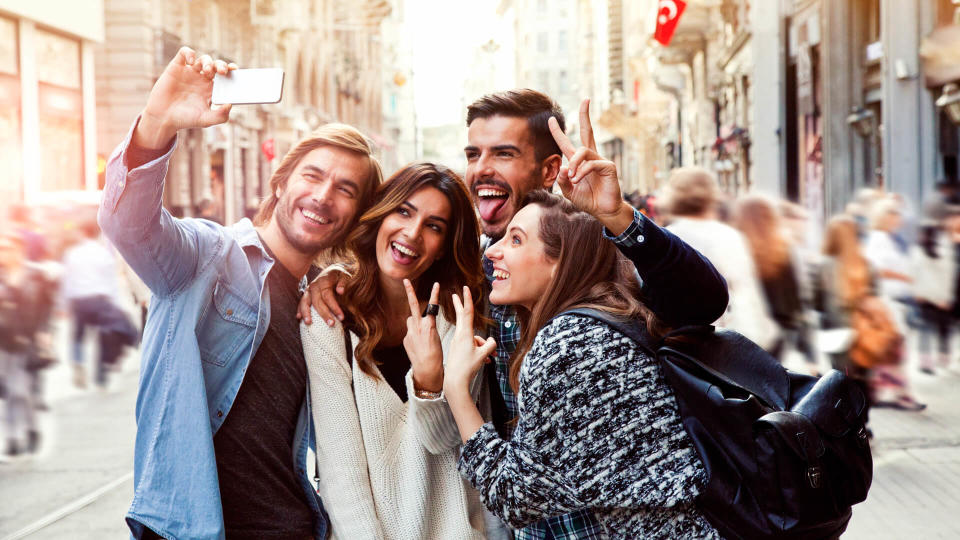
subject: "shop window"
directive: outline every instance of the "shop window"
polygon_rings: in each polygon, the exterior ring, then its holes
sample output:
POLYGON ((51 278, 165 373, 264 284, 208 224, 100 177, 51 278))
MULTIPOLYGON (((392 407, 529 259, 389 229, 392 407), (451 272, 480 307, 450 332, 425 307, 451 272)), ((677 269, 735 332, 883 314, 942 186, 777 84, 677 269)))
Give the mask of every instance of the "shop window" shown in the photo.
POLYGON ((0 16, 0 168, 3 172, 0 182, 0 196, 6 201, 20 199, 22 182, 22 164, 20 88, 17 29, 15 21, 0 16))
POLYGON ((85 186, 85 173, 83 143, 83 114, 81 84, 80 45, 78 41, 39 29, 36 34, 38 93, 41 183, 41 191, 80 190, 85 186))

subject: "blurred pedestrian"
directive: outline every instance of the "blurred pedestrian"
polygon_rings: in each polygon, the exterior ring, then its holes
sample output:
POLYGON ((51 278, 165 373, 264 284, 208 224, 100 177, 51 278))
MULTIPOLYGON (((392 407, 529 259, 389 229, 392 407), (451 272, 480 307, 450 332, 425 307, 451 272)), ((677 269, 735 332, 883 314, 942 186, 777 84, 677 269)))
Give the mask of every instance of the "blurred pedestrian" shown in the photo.
POLYGON ((746 239, 742 233, 717 219, 717 206, 722 198, 717 180, 711 172, 701 168, 680 168, 673 171, 667 185, 664 204, 672 219, 667 229, 701 253, 711 262, 725 279, 728 287, 729 301, 726 313, 717 321, 716 325, 737 331, 767 350, 774 350, 780 334, 764 299, 753 258, 746 239))
POLYGON ((814 306, 821 315, 821 330, 834 332, 837 337, 831 340, 840 342, 827 344, 826 332, 821 333, 820 345, 829 358, 833 368, 842 371, 859 385, 865 396, 872 396, 870 381, 870 369, 852 362, 849 351, 853 336, 852 325, 852 314, 859 302, 875 292, 876 287, 873 272, 860 247, 857 222, 847 214, 831 218, 827 225, 823 247, 824 258, 820 266, 818 276, 814 284, 814 306))
POLYGON ((952 242, 939 221, 928 219, 922 222, 918 243, 911 247, 912 275, 916 278, 913 284, 913 291, 922 320, 918 338, 921 371, 928 374, 934 374, 934 364, 938 363, 942 368, 949 364, 949 344, 951 321, 951 310, 955 296, 955 284, 956 262, 953 256, 952 242), (938 362, 934 361, 934 354, 931 350, 931 341, 935 333, 938 346, 938 362))
MULTIPOLYGON (((769 351, 782 362, 788 349, 797 342, 797 337, 806 326, 805 309, 801 284, 802 263, 794 252, 777 208, 773 201, 761 195, 749 195, 737 200, 732 216, 734 226, 743 233, 755 262, 763 292, 770 312, 779 327, 780 337, 769 351)), ((804 356, 812 371, 816 372, 816 359, 810 350, 804 356)))
POLYGON ((45 236, 37 227, 32 215, 30 208, 21 204, 15 204, 10 207, 9 214, 12 229, 19 235, 23 242, 26 260, 37 262, 45 260, 48 256, 48 248, 45 236))
POLYGON ((52 289, 43 272, 26 264, 26 249, 21 235, 8 233, 0 237, 0 373, 6 393, 5 430, 7 437, 6 454, 15 456, 25 451, 31 453, 39 449, 40 433, 35 411, 34 375, 36 371, 49 366, 53 360, 46 348, 50 345, 48 327, 52 303, 52 289))
MULTIPOLYGON (((871 229, 866 239, 864 254, 877 273, 880 296, 886 300, 902 333, 906 332, 913 307, 913 280, 908 243, 900 233, 903 222, 902 202, 894 197, 887 196, 879 199, 873 205, 869 213, 871 229)), ((906 358, 905 349, 901 363, 877 367, 874 379, 874 389, 877 394, 877 406, 891 406, 913 410, 922 410, 926 406, 918 403, 909 390, 908 376, 904 364, 906 358)))
MULTIPOLYGON (((118 283, 118 271, 114 253, 99 238, 99 228, 95 222, 89 221, 80 225, 83 237, 64 253, 61 297, 66 303, 74 322, 71 355, 74 366, 74 384, 82 388, 86 386, 87 375, 84 354, 85 335, 88 328, 96 330, 99 339, 104 315, 113 312, 119 292, 118 283)), ((102 389, 106 388, 108 367, 103 360, 104 350, 99 350, 95 367, 95 383, 102 389)))
MULTIPOLYGON (((793 252, 797 259, 797 271, 804 308, 804 323, 797 333, 795 345, 804 358, 817 360, 817 351, 815 345, 814 332, 819 323, 813 305, 813 286, 816 272, 822 256, 819 250, 812 248, 811 234, 815 234, 822 238, 822 226, 812 223, 806 210, 800 205, 782 198, 778 203, 786 234, 790 240, 793 252)), ((810 373, 818 376, 819 369, 810 373)), ((819 240, 815 243, 819 248, 819 240)))

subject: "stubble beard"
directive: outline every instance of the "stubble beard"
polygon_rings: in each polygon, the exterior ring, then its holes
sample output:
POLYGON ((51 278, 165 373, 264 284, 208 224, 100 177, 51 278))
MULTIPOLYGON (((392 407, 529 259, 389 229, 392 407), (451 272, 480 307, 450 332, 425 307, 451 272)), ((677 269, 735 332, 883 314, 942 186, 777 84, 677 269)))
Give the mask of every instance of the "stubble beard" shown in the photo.
POLYGON ((276 219, 279 230, 289 245, 298 252, 304 255, 315 256, 328 249, 341 243, 345 237, 346 227, 342 227, 325 240, 311 243, 298 237, 295 230, 293 213, 298 211, 293 201, 285 201, 281 198, 275 211, 276 219))

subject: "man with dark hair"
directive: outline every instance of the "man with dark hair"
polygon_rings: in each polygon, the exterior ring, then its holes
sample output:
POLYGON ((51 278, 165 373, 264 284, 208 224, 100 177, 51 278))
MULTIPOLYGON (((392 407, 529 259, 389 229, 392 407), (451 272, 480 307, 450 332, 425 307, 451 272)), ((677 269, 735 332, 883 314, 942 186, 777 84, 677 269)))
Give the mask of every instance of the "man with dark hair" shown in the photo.
MULTIPOLYGON (((483 250, 500 239, 527 193, 536 189, 551 190, 558 176, 563 160, 560 149, 548 125, 549 118, 554 117, 561 131, 565 131, 565 120, 561 108, 546 95, 531 89, 517 89, 483 96, 467 107, 468 143, 464 150, 467 158, 467 166, 464 178, 477 206, 483 233, 481 244, 483 250)), ((510 437, 514 420, 518 414, 517 401, 509 382, 509 365, 521 335, 515 307, 488 304, 490 316, 494 323, 488 331, 497 342, 496 360, 486 371, 493 407, 493 423, 502 437, 510 437)), ((570 514, 549 518, 514 533, 517 539, 566 538, 589 539, 604 537, 602 528, 589 511, 580 511, 570 514)), ((484 256, 483 261, 485 273, 492 283, 493 263, 484 256)), ((588 100, 581 108, 581 122, 589 126, 588 100)))
POLYGON ((299 142, 284 158, 270 181, 271 192, 254 224, 246 218, 228 228, 206 220, 173 218, 162 206, 163 181, 179 130, 211 126, 228 121, 230 106, 211 107, 213 77, 237 68, 183 46, 158 79, 139 118, 109 162, 98 220, 109 238, 153 294, 143 340, 135 454, 135 495, 126 518, 134 538, 273 539, 326 538, 328 523, 324 508, 306 474, 306 454, 314 438, 309 406, 307 375, 296 312, 301 287, 319 252, 339 245, 369 203, 382 175, 367 140, 353 127, 329 123, 299 142))
POLYGON ((465 180, 477 205, 484 235, 495 240, 501 237, 507 224, 515 213, 520 202, 528 191, 540 188, 551 189, 559 172, 562 161, 560 150, 548 127, 548 120, 552 117, 556 119, 562 131, 566 128, 562 109, 550 98, 536 90, 520 89, 482 96, 467 108, 468 144, 465 149, 467 164, 465 180))

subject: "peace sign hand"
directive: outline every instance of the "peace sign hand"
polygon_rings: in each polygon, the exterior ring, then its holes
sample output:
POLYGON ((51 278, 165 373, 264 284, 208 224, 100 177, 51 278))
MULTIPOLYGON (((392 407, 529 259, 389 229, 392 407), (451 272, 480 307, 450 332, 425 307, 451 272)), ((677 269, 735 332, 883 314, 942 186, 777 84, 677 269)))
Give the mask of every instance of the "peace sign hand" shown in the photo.
POLYGON ((474 303, 469 288, 465 286, 463 290, 463 299, 456 295, 452 297, 456 316, 456 328, 450 350, 443 385, 445 394, 469 394, 469 387, 471 382, 480 368, 496 350, 496 342, 492 337, 485 340, 473 334, 474 303))
POLYGON ((568 162, 567 167, 562 167, 558 176, 558 183, 564 196, 578 208, 594 216, 616 235, 625 230, 633 218, 632 209, 623 201, 616 166, 612 161, 605 160, 598 154, 589 115, 589 99, 584 99, 580 108, 580 138, 587 146, 576 148, 560 127, 555 118, 549 118, 548 125, 551 133, 568 162))
MULTIPOLYGON (((402 342, 411 364, 413 381, 416 389, 431 392, 440 392, 443 387, 444 374, 443 355, 440 338, 436 329, 436 318, 431 313, 421 317, 420 305, 410 280, 404 279, 403 282, 406 292, 411 314, 407 319, 407 334, 402 342)), ((429 304, 437 304, 439 295, 439 283, 433 283, 429 304)))

